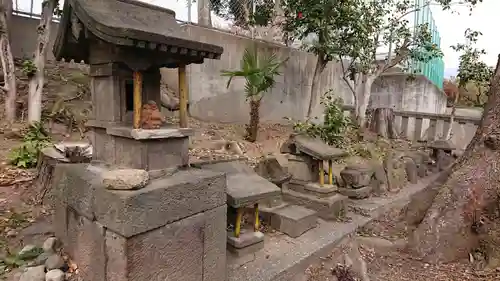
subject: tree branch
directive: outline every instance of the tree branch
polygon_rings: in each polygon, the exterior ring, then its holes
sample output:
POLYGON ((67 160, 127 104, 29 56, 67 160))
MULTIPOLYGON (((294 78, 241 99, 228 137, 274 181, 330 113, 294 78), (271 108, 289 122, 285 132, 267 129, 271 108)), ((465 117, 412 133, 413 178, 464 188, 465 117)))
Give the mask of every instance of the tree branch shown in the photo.
MULTIPOLYGON (((342 68, 343 75, 342 76, 343 79, 346 83, 350 89, 353 93, 355 95, 356 95, 355 91, 352 85, 351 86, 351 82, 347 79, 346 75, 346 71, 344 65, 343 60, 341 56, 339 56, 340 63, 342 68)), ((350 65, 349 68, 351 67, 354 61, 355 60, 352 60, 350 65)))

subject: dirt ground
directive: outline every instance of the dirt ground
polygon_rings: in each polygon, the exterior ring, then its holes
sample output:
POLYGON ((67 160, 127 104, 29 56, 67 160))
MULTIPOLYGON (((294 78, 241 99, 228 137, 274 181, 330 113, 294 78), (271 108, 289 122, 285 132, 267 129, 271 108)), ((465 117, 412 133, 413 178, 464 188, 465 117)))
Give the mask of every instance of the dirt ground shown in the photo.
MULTIPOLYGON (((468 280, 475 281, 489 281, 500 280, 500 268, 494 269, 479 269, 480 265, 477 261, 465 260, 448 264, 435 265, 424 263, 413 258, 402 250, 404 242, 407 238, 407 233, 406 224, 402 221, 401 212, 401 208, 397 207, 388 213, 366 225, 357 232, 357 239, 361 254, 367 265, 368 275, 371 281, 464 281, 468 280)), ((306 271, 307 281, 347 281, 349 280, 338 279, 332 272, 336 265, 330 255, 322 259, 321 263, 311 265, 306 271)), ((334 249, 332 256, 338 255, 338 249, 334 249)))

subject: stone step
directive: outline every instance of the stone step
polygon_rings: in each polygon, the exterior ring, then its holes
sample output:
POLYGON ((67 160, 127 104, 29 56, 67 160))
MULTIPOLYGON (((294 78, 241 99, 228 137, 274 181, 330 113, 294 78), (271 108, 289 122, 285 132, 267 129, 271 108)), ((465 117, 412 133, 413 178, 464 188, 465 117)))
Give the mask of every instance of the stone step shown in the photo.
POLYGON ((285 184, 282 189, 282 194, 284 201, 293 204, 303 206, 309 209, 316 211, 319 217, 326 220, 330 220, 338 218, 342 216, 346 213, 346 205, 349 199, 345 196, 340 194, 335 194, 331 196, 327 197, 321 197, 305 193, 298 192, 293 190, 289 189, 287 185, 285 184))
POLYGON ((306 208, 301 206, 293 205, 286 205, 286 206, 272 210, 270 214, 270 225, 275 229, 293 238, 297 238, 309 230, 316 227, 318 222, 317 212, 306 208))

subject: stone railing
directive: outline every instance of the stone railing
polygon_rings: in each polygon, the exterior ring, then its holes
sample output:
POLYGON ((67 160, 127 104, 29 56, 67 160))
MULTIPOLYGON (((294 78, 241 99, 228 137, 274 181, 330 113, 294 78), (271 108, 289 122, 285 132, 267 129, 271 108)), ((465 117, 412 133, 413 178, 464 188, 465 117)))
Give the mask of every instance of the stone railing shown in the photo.
MULTIPOLYGON (((472 138, 478 125, 479 125, 481 118, 465 116, 455 116, 453 124, 450 124, 450 114, 441 114, 407 111, 394 111, 396 118, 395 122, 397 127, 397 131, 401 137, 418 141, 430 141, 440 139, 445 135, 450 125, 452 126, 452 132, 453 138, 460 140, 460 144, 456 144, 465 147, 472 138)), ((345 105, 343 109, 347 112, 353 112, 354 110, 353 106, 349 105, 345 105)))

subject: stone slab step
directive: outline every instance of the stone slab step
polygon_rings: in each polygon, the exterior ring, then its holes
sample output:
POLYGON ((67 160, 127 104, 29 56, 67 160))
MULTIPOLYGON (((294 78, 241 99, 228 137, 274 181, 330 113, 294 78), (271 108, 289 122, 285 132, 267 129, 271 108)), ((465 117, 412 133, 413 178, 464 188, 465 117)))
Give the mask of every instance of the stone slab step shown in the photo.
POLYGON ((289 189, 285 184, 282 189, 282 195, 285 202, 288 202, 293 204, 302 206, 312 210, 316 211, 319 217, 326 220, 330 220, 338 218, 345 214, 347 209, 346 208, 348 200, 346 196, 339 194, 335 194, 331 196, 327 197, 320 197, 304 193, 302 193, 289 189))
POLYGON ((304 207, 295 205, 289 205, 284 207, 273 210, 270 218, 271 220, 271 227, 293 238, 297 238, 309 230, 316 227, 318 222, 317 212, 313 210, 308 209, 304 207))

